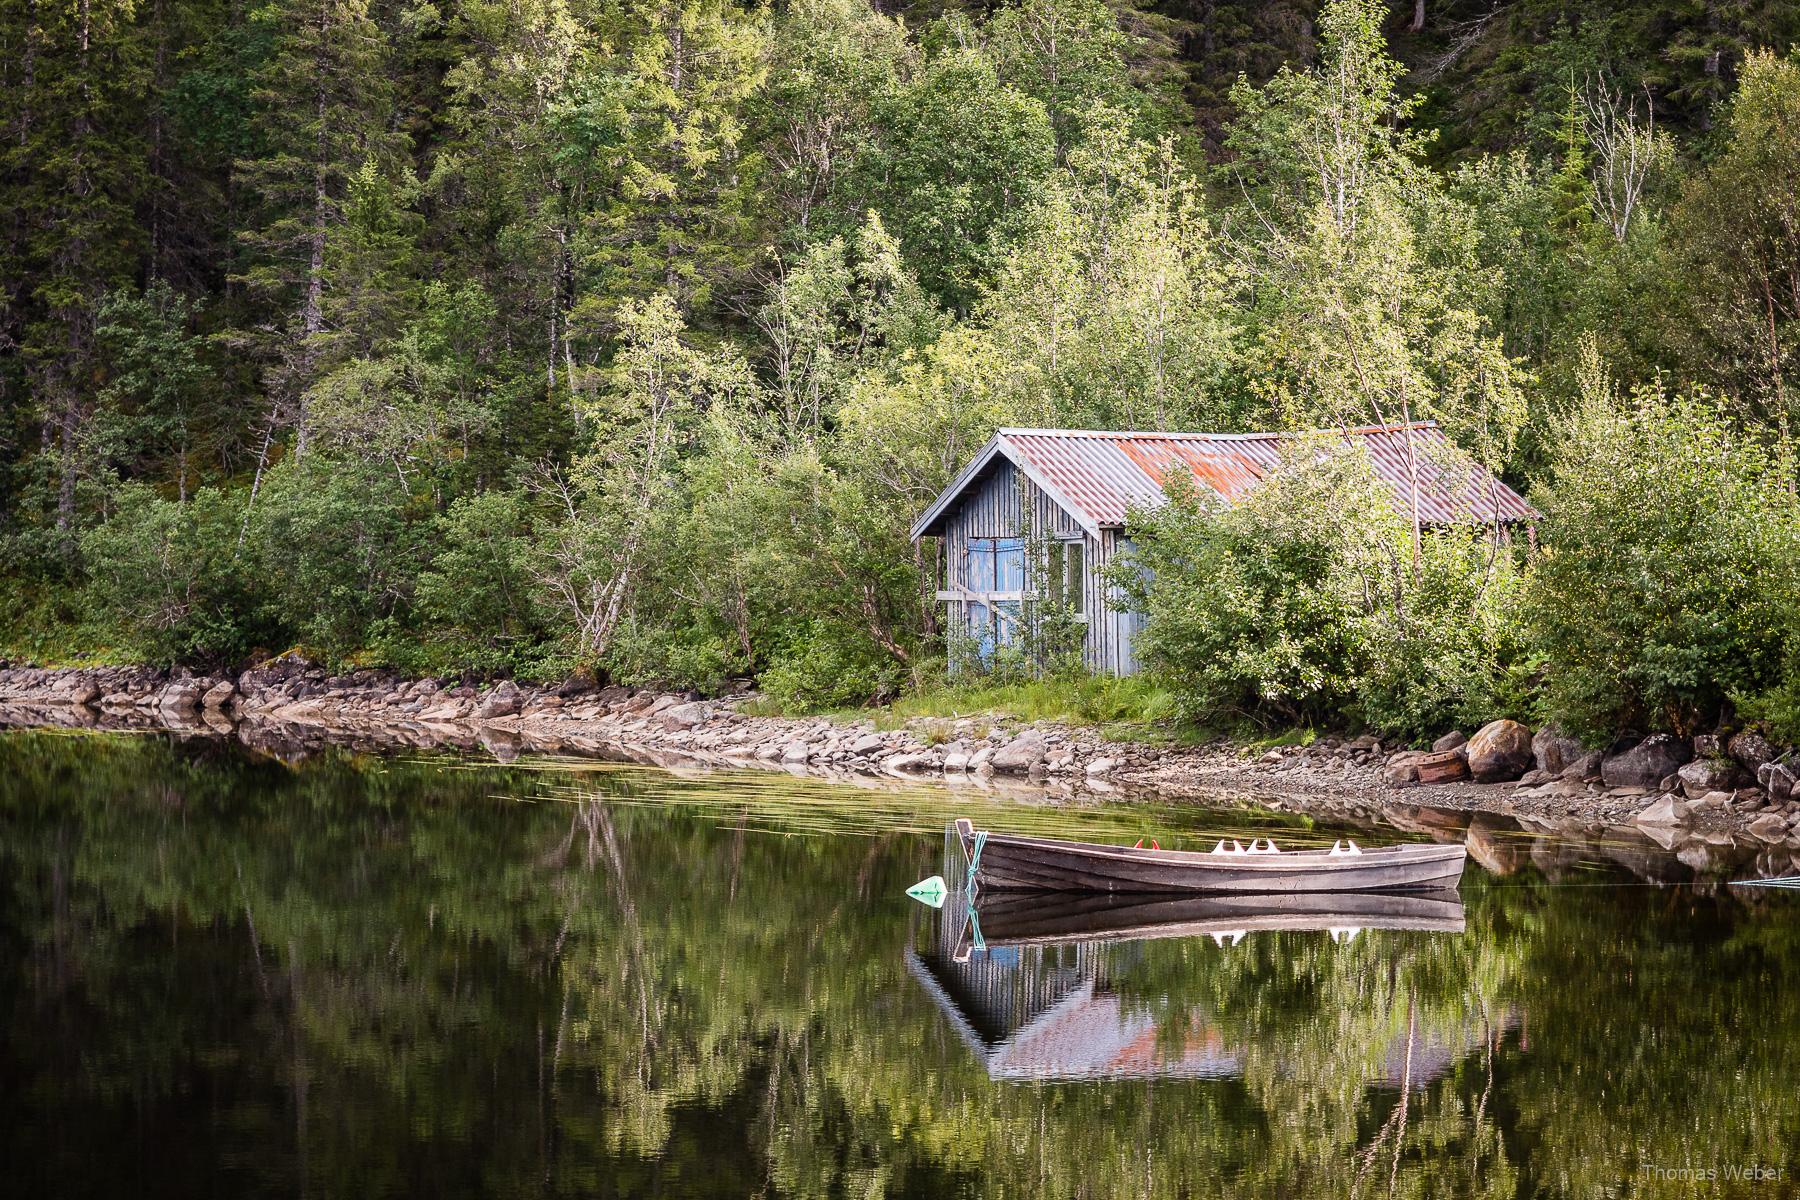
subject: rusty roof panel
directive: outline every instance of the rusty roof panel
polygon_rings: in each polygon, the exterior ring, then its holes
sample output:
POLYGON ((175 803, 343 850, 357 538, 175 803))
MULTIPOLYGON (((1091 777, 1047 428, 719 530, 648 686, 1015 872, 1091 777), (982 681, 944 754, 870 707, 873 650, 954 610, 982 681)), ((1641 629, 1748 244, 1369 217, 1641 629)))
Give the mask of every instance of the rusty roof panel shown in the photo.
MULTIPOLYGON (((1002 452, 1091 530, 1123 526, 1130 508, 1161 503, 1171 470, 1185 469, 1229 503, 1235 501, 1280 465, 1284 448, 1302 435, 1269 433, 1236 435, 1052 430, 1004 428, 915 525, 915 536, 933 531, 955 497, 985 462, 1002 452)), ((1418 466, 1420 516, 1426 524, 1531 520, 1538 515, 1517 493, 1460 454, 1435 422, 1417 424, 1332 431, 1359 443, 1370 456, 1377 475, 1394 489, 1396 505, 1403 512, 1410 510, 1411 473, 1408 469, 1408 442, 1418 466)))

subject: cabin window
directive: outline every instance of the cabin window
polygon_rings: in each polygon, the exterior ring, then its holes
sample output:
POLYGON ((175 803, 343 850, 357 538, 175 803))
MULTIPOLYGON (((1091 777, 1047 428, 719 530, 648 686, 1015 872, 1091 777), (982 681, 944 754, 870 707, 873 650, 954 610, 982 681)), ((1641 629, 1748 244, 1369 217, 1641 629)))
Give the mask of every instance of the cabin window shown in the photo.
POLYGON ((1048 547, 1047 584, 1051 602, 1064 607, 1078 616, 1085 613, 1085 546, 1080 541, 1054 542, 1048 547))
POLYGON ((1020 592, 1025 588, 1024 546, 1022 539, 970 538, 965 553, 965 576, 967 590, 978 594, 1020 592))

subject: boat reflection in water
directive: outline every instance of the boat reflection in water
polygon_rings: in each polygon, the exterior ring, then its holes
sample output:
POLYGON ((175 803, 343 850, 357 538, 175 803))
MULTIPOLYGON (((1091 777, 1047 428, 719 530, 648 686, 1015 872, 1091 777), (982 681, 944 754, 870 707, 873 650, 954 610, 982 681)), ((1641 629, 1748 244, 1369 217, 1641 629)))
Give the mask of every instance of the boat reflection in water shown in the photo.
MULTIPOLYGON (((1456 893, 1136 896, 1085 894, 988 894, 971 903, 958 888, 943 909, 926 946, 907 950, 907 967, 994 1080, 1015 1081, 1236 1077, 1244 1074, 1247 1054, 1200 1005, 1171 1004, 1166 997, 1134 995, 1116 986, 1161 939, 1199 938, 1198 951, 1227 958, 1262 948, 1244 939, 1295 939, 1295 953, 1315 936, 1347 948, 1367 931, 1397 931, 1395 949, 1418 938, 1452 938, 1464 931, 1464 911, 1456 893)), ((1421 1087, 1497 1037, 1513 1023, 1505 1015, 1471 1012, 1465 1024, 1425 1030, 1405 1021, 1376 1052, 1371 1084, 1406 1089, 1421 1087)), ((1355 949, 1379 962, 1385 949, 1363 939, 1355 949)), ((1367 1003, 1349 995, 1326 1003, 1367 1003)))

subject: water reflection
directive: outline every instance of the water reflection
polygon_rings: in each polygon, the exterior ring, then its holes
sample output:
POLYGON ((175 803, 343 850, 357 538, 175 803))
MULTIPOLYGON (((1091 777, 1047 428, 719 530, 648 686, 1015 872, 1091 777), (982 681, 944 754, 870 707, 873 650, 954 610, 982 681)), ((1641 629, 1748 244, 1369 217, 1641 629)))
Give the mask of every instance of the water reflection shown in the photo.
MULTIPOLYGON (((1800 897, 1773 889, 1643 885, 1598 846, 1572 850, 1571 883, 1552 883, 1530 851, 1506 878, 1472 868, 1462 887, 1462 930, 1379 927, 1380 913, 1331 911, 1326 929, 1258 928, 1256 913, 1123 910, 984 912, 990 991, 954 973, 960 927, 904 897, 906 886, 942 866, 947 803, 939 792, 861 791, 771 776, 676 776, 630 768, 525 769, 322 753, 296 769, 197 742, 5 734, 0 742, 0 1147, 20 1195, 883 1197, 1575 1196, 1659 1194, 1641 1163, 1790 1163, 1800 1130, 1792 1070, 1800 1017, 1783 988, 1800 970, 1800 897), (927 967, 974 1040, 918 978, 927 967)), ((1006 810, 1006 827, 1108 840, 1269 832, 1267 813, 1099 806, 1006 810)))
MULTIPOLYGON (((1081 893, 987 894, 974 901, 958 886, 921 943, 905 948, 906 968, 991 1079, 1005 1081, 1241 1078, 1249 1056, 1207 1009, 1148 1002, 1129 985, 1152 953, 1172 951, 1184 959, 1212 960, 1213 970, 1230 973, 1229 957, 1251 936, 1270 939, 1277 953, 1317 954, 1321 938, 1348 954, 1350 943, 1365 935, 1395 967, 1408 941, 1383 935, 1456 937, 1465 931, 1464 905, 1457 893, 1148 896, 1081 893), (1186 941, 1188 945, 1153 947, 1159 941, 1186 941)), ((1421 1030, 1414 1013, 1404 1033, 1388 1031, 1374 1051, 1364 1085, 1407 1089, 1424 1086, 1474 1050, 1490 1051, 1514 1021, 1510 1012, 1477 1010, 1421 1030)), ((1325 1000, 1364 1005, 1368 997, 1358 989, 1325 1000)), ((944 870, 954 879, 958 855, 947 851, 944 870)))

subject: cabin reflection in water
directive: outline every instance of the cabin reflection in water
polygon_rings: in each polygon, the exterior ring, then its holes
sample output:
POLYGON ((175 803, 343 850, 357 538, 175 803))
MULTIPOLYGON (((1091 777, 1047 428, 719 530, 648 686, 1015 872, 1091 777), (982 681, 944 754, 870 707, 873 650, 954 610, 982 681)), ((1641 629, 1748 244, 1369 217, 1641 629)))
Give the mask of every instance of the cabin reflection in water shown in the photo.
MULTIPOLYGON (((1417 904, 1394 919, 1365 911, 1333 912, 1322 908, 1306 917, 1285 911, 1278 896, 1261 901, 1271 912, 1266 924, 1258 918, 1256 898, 1235 897, 1223 917, 1201 899, 1107 902, 1102 898, 1041 895, 1032 899, 1037 914, 1029 918, 1011 900, 978 904, 978 919, 998 927, 981 948, 973 947, 967 905, 959 891, 945 906, 925 947, 906 950, 908 968, 992 1079, 1006 1081, 1173 1079, 1222 1079, 1244 1075, 1246 1054, 1199 1009, 1172 1016, 1168 1006, 1146 1004, 1113 985, 1142 961, 1152 941, 1175 937, 1202 937, 1228 956, 1245 937, 1355 938, 1366 928, 1406 929, 1413 936, 1454 936, 1462 931, 1461 907, 1452 897, 1422 917, 1417 904)), ((1472 1010, 1465 1022, 1450 1028, 1402 1028, 1376 1053, 1371 1085, 1397 1089, 1422 1087, 1514 1025, 1505 1013, 1490 1022, 1472 1010)))

